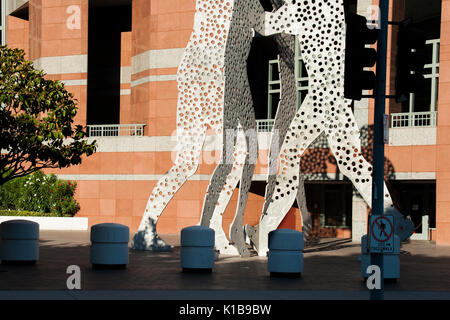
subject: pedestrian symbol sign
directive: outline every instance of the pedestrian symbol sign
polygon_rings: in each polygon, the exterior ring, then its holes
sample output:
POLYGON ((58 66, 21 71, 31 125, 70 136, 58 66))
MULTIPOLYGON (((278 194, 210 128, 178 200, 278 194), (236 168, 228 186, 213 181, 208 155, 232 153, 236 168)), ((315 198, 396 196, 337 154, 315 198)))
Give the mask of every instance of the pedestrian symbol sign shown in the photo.
POLYGON ((394 237, 393 235, 394 231, 393 216, 386 216, 370 216, 370 247, 370 252, 384 253, 383 252, 394 252, 394 237))

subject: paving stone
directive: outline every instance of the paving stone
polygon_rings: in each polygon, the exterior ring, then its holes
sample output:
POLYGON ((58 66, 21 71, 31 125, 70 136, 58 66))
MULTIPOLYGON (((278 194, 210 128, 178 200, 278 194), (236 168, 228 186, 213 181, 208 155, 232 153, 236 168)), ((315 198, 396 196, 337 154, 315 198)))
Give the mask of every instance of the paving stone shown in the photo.
MULTIPOLYGON (((40 231, 40 258, 35 266, 0 266, 0 290, 67 290, 66 281, 68 277, 66 270, 69 265, 78 265, 81 269, 81 289, 88 290, 201 290, 281 291, 285 290, 296 291, 338 291, 353 292, 366 290, 365 284, 360 275, 360 263, 357 259, 360 253, 360 246, 349 239, 320 239, 314 243, 305 245, 304 254, 304 271, 301 278, 272 278, 267 270, 267 258, 254 256, 246 258, 222 255, 215 264, 212 274, 191 274, 181 273, 180 258, 179 236, 167 235, 161 237, 174 246, 173 252, 155 252, 130 250, 130 261, 126 270, 93 270, 89 262, 89 232, 71 231, 40 231)), ((401 278, 394 284, 387 283, 385 287, 387 291, 442 291, 450 291, 450 247, 437 247, 434 242, 420 241, 411 241, 402 245, 400 256, 401 266, 401 278)))

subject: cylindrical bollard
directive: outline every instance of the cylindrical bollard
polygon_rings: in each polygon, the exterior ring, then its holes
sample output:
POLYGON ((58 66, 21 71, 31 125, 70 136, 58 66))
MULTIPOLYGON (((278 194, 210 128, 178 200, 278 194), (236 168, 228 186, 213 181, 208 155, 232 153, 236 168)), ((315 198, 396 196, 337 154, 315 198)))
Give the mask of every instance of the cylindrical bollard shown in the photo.
MULTIPOLYGON (((400 237, 394 234, 394 247, 393 252, 385 253, 383 255, 383 270, 385 280, 395 281, 400 278, 400 262, 399 258, 400 248, 400 237)), ((362 278, 366 279, 371 275, 367 273, 367 268, 371 265, 370 254, 367 241, 367 235, 363 235, 361 238, 361 254, 362 252, 361 261, 361 274, 362 278)))
POLYGON ((103 224, 98 224, 91 227, 91 237, 90 258, 90 262, 93 268, 125 268, 129 261, 129 250, 128 246, 129 238, 129 228, 124 225, 112 223, 101 223, 103 224))
POLYGON ((290 229, 278 229, 269 233, 268 272, 269 270, 271 276, 300 276, 303 271, 303 249, 304 245, 303 240, 303 234, 298 231, 290 229))
POLYGON ((180 261, 183 272, 211 272, 214 266, 214 241, 215 233, 213 229, 201 226, 190 226, 192 227, 187 227, 181 230, 181 242, 180 261))
POLYGON ((35 264, 39 257, 39 224, 28 220, 9 220, 0 224, 0 260, 2 260, 2 264, 35 264))

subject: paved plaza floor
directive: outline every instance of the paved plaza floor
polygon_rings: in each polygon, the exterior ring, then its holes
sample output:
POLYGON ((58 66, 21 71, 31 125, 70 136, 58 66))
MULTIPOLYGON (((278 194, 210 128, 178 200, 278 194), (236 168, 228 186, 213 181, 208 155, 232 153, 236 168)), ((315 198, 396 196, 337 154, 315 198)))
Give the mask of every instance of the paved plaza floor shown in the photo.
MULTIPOLYGON (((23 298, 40 299, 73 299, 80 298, 111 299, 271 299, 368 299, 368 291, 360 273, 360 263, 358 259, 360 252, 360 246, 349 239, 321 239, 305 246, 304 255, 304 271, 301 278, 272 278, 267 270, 267 258, 255 256, 247 258, 223 255, 216 261, 213 272, 209 274, 186 274, 181 271, 179 258, 180 252, 179 237, 167 235, 161 237, 174 246, 173 252, 154 252, 130 250, 130 262, 125 270, 102 270, 92 269, 89 260, 89 232, 61 231, 40 231, 40 258, 35 266, 20 266, 0 265, 0 299, 19 299, 23 298), (66 281, 69 276, 66 272, 68 265, 78 265, 81 270, 81 290, 67 290, 66 281)), ((402 245, 400 257, 401 265, 401 278, 395 283, 386 283, 386 298, 399 299, 450 299, 450 247, 437 247, 434 242, 422 241, 411 241, 402 245)))

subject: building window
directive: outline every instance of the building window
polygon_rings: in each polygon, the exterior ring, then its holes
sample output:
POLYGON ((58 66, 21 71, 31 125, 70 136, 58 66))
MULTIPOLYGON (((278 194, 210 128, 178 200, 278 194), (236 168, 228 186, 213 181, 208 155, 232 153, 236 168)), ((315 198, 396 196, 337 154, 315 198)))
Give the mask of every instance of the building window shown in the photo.
MULTIPOLYGON (((269 61, 269 66, 268 93, 268 119, 274 119, 276 112, 277 107, 279 102, 281 89, 280 87, 279 66, 278 59, 269 61)), ((308 77, 307 72, 300 53, 300 47, 298 39, 296 37, 295 56, 295 70, 297 81, 297 90, 298 98, 297 100, 298 104, 297 108, 299 108, 301 105, 308 92, 308 77)))
POLYGON ((391 127, 395 128, 402 127, 435 127, 437 120, 437 112, 439 69, 440 36, 441 22, 441 14, 442 0, 436 0, 424 1, 422 0, 407 0, 404 5, 397 8, 396 16, 398 20, 411 18, 413 26, 425 32, 427 41, 426 44, 426 61, 424 74, 427 85, 415 94, 411 94, 408 100, 404 102, 398 107, 394 106, 398 113, 391 113, 391 127))
POLYGON ((398 180, 396 181, 389 181, 396 193, 395 196, 395 200, 400 210, 405 216, 409 216, 413 222, 416 228, 416 232, 419 233, 423 232, 421 224, 423 216, 429 216, 429 228, 436 228, 436 181, 428 181, 398 180))
MULTIPOLYGON (((89 7, 88 34, 88 59, 87 114, 87 125, 118 125, 120 122, 120 94, 121 50, 122 46, 121 41, 121 33, 131 31, 131 20, 132 12, 131 1, 121 1, 119 6, 112 2, 100 2, 89 0, 89 7)), ((106 126, 101 129, 104 132, 108 132, 108 136, 115 136, 120 135, 118 126, 106 126)), ((94 128, 94 131, 98 132, 99 128, 94 128)))
POLYGON ((427 49, 427 62, 424 67, 425 70, 424 75, 427 85, 422 91, 416 94, 411 93, 408 101, 403 104, 402 108, 404 112, 391 114, 391 127, 395 128, 402 127, 432 127, 436 126, 437 120, 437 107, 438 95, 439 73, 439 63, 440 39, 432 39, 426 41, 427 49))
POLYGON ((320 216, 320 227, 351 227, 352 221, 352 185, 349 183, 342 183, 334 184, 323 184, 321 190, 321 203, 322 201, 320 216))

